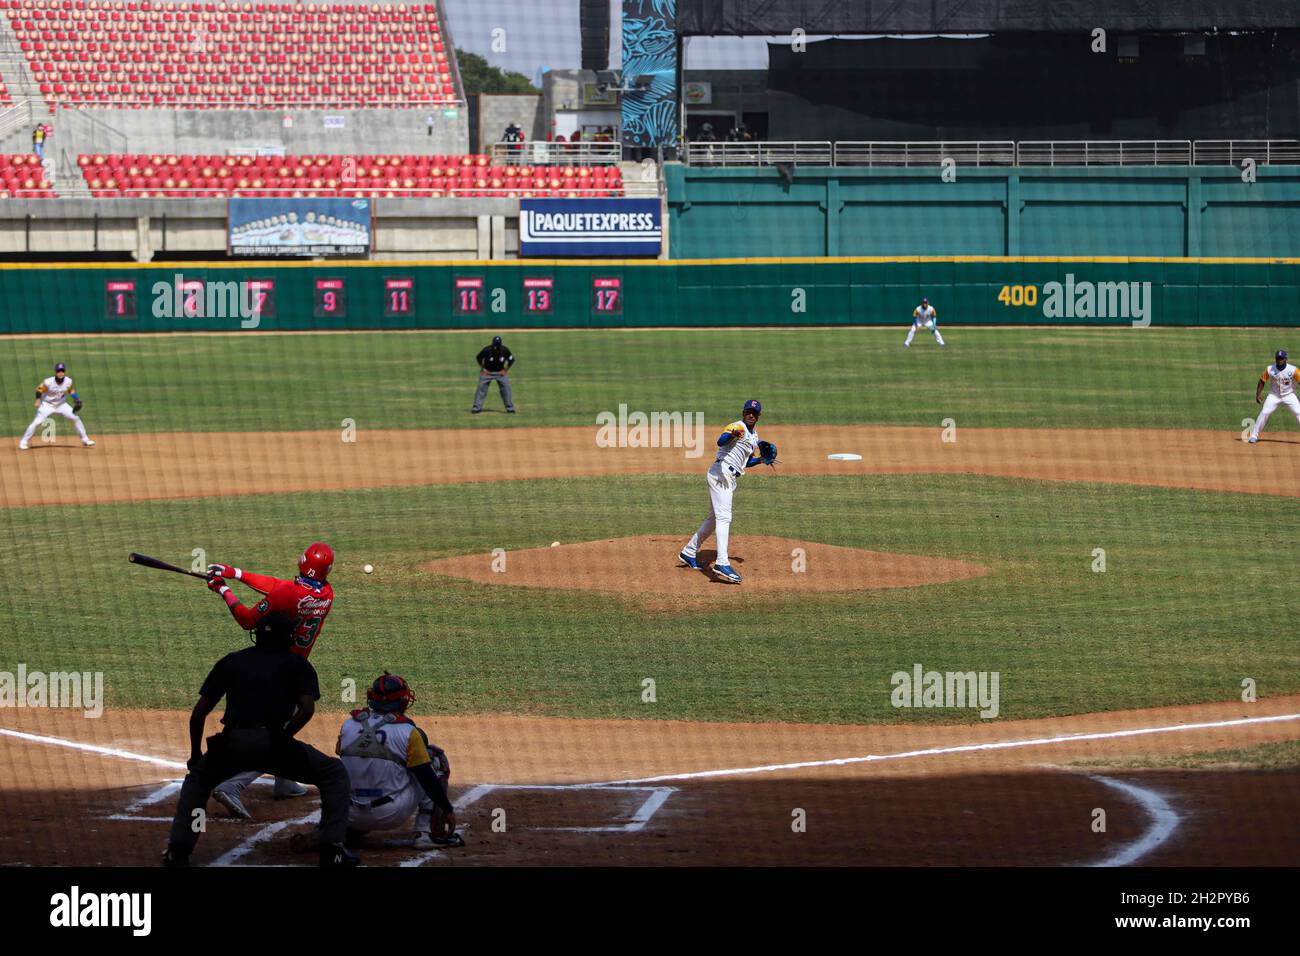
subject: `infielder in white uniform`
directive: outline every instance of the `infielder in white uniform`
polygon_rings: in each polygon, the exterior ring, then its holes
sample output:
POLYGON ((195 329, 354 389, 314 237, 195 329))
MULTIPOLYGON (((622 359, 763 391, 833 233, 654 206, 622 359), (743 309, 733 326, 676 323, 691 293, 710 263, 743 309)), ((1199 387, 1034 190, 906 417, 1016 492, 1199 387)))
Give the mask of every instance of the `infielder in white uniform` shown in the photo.
POLYGON ((410 822, 413 814, 416 846, 461 846, 464 842, 455 831, 456 819, 446 791, 450 770, 445 752, 428 742, 426 734, 404 713, 416 696, 402 677, 384 672, 367 691, 367 709, 354 711, 341 728, 336 748, 351 778, 352 797, 347 829, 354 841, 361 834, 377 830, 393 830, 410 822))
POLYGON ((70 377, 66 376, 66 366, 62 363, 57 363, 54 376, 46 379, 36 387, 36 415, 20 439, 19 450, 28 450, 30 440, 39 426, 53 414, 59 414, 73 422, 83 444, 89 448, 96 443, 88 437, 84 424, 76 413, 81 404, 70 377), (68 404, 69 397, 73 404, 68 404))
POLYGON ((919 328, 931 331, 940 347, 946 345, 937 327, 937 315, 934 307, 930 305, 927 298, 923 298, 920 305, 914 310, 912 325, 907 335, 904 345, 909 348, 916 332, 919 328))
POLYGON ((752 399, 744 403, 741 420, 731 423, 717 440, 719 448, 715 461, 706 474, 710 498, 710 512, 694 535, 679 554, 679 563, 699 570, 697 556, 699 547, 712 534, 717 533, 717 556, 711 570, 720 578, 739 585, 741 578, 730 565, 728 548, 733 496, 738 480, 748 468, 760 463, 771 464, 775 461, 776 447, 770 445, 770 457, 754 456, 760 444, 755 425, 761 413, 761 403, 752 399))
POLYGON ((1248 439, 1249 444, 1257 443, 1259 434, 1276 408, 1281 404, 1286 405, 1300 423, 1300 401, 1296 394, 1296 366, 1288 364, 1286 350, 1278 350, 1275 355, 1275 363, 1266 368, 1257 383, 1256 394, 1256 403, 1260 403, 1263 389, 1267 384, 1269 391, 1268 397, 1263 398, 1263 405, 1248 439))

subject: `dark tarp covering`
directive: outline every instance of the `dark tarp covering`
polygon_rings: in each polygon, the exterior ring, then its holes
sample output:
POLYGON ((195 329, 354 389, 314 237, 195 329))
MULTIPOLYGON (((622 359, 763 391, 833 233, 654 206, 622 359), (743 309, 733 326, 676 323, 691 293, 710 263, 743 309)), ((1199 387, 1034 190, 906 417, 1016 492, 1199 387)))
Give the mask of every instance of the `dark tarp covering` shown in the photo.
POLYGON ((808 34, 939 33, 973 33, 1003 31, 1090 31, 1096 28, 1124 32, 1300 27, 1300 4, 1295 0, 677 0, 678 34, 685 35, 785 36, 798 27, 808 34))

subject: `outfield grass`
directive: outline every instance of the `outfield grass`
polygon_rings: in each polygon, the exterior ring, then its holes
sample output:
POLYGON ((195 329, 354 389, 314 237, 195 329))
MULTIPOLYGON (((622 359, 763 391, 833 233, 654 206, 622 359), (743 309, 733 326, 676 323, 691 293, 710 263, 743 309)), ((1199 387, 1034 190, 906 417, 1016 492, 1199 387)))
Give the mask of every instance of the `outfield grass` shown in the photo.
MULTIPOLYGON (((7 340, 0 356, 0 433, 17 436, 31 419, 30 390, 64 360, 87 403, 83 416, 94 434, 152 431, 286 430, 336 428, 348 417, 364 428, 473 427, 592 424, 600 410, 701 411, 710 423, 733 420, 744 397, 757 396, 766 404, 768 428, 793 423, 883 423, 932 426, 951 415, 968 427, 1142 427, 1240 430, 1242 418, 1255 415, 1254 382, 1278 347, 1300 348, 1282 329, 1027 329, 945 328, 950 347, 940 351, 928 335, 919 335, 910 351, 901 347, 906 328, 882 329, 591 331, 510 332, 504 338, 520 360, 512 377, 521 416, 467 415, 476 383, 475 355, 491 333, 383 333, 294 335, 252 332, 222 336, 72 336, 7 340)), ((1289 415, 1277 414, 1269 429, 1295 430, 1289 415)), ((502 408, 494 385, 486 409, 502 408)))
POLYGON ((289 575, 307 534, 320 533, 337 548, 337 604, 314 655, 329 706, 340 707, 340 681, 352 677, 362 686, 385 668, 406 674, 420 695, 420 713, 485 711, 574 716, 834 722, 945 722, 978 720, 968 712, 892 709, 890 675, 920 662, 926 669, 1001 672, 1001 717, 1009 719, 1238 698, 1242 677, 1255 678, 1262 696, 1300 691, 1293 629, 1272 622, 1290 606, 1292 585, 1266 534, 1294 523, 1293 499, 966 476, 792 477, 776 473, 748 482, 738 498, 735 534, 764 533, 848 546, 969 559, 993 567, 985 578, 906 590, 759 600, 741 589, 725 591, 734 603, 703 612, 648 613, 636 603, 637 568, 628 568, 627 599, 456 582, 420 570, 421 563, 440 556, 639 534, 690 534, 706 504, 699 476, 599 478, 0 511, 0 669, 103 670, 111 706, 188 708, 211 661, 245 642, 221 602, 195 581, 128 565, 131 549, 188 564, 192 547, 253 570, 289 575), (641 703, 641 680, 656 680, 658 703, 641 703), (1107 572, 1091 571, 1094 547, 1107 551, 1107 572))

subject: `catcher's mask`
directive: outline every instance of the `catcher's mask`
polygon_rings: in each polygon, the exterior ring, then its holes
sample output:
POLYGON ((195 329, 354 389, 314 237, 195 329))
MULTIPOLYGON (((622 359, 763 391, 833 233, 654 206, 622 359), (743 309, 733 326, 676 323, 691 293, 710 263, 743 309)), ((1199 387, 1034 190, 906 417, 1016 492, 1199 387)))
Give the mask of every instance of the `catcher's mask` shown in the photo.
POLYGON ((261 618, 252 630, 253 642, 259 646, 280 646, 288 648, 290 644, 295 626, 295 619, 291 617, 278 612, 273 612, 261 618))
POLYGON ((403 713, 416 700, 416 696, 405 680, 400 675, 393 675, 386 671, 376 679, 366 693, 369 709, 379 712, 392 712, 403 713))
POLYGON ((1276 367, 1279 369, 1283 369, 1286 365, 1288 356, 1286 350, 1278 350, 1275 355, 1276 367))

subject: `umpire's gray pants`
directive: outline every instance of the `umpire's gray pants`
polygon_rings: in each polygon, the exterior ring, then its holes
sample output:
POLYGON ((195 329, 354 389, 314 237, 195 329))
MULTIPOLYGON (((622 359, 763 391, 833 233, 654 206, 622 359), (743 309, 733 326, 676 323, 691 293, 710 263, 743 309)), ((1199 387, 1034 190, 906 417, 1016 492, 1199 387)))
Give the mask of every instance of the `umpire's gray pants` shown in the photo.
POLYGON ((507 373, 501 372, 499 373, 481 373, 473 405, 473 411, 480 411, 487 396, 492 380, 498 383, 503 401, 507 410, 514 410, 511 387, 507 373))
POLYGON ((205 806, 212 791, 220 783, 249 768, 317 786, 322 797, 320 838, 325 844, 342 843, 345 837, 350 803, 350 780, 343 762, 285 735, 264 729, 228 730, 207 739, 208 748, 197 767, 188 773, 182 785, 170 834, 170 844, 188 851, 196 845, 200 831, 194 827, 195 811, 205 806))

